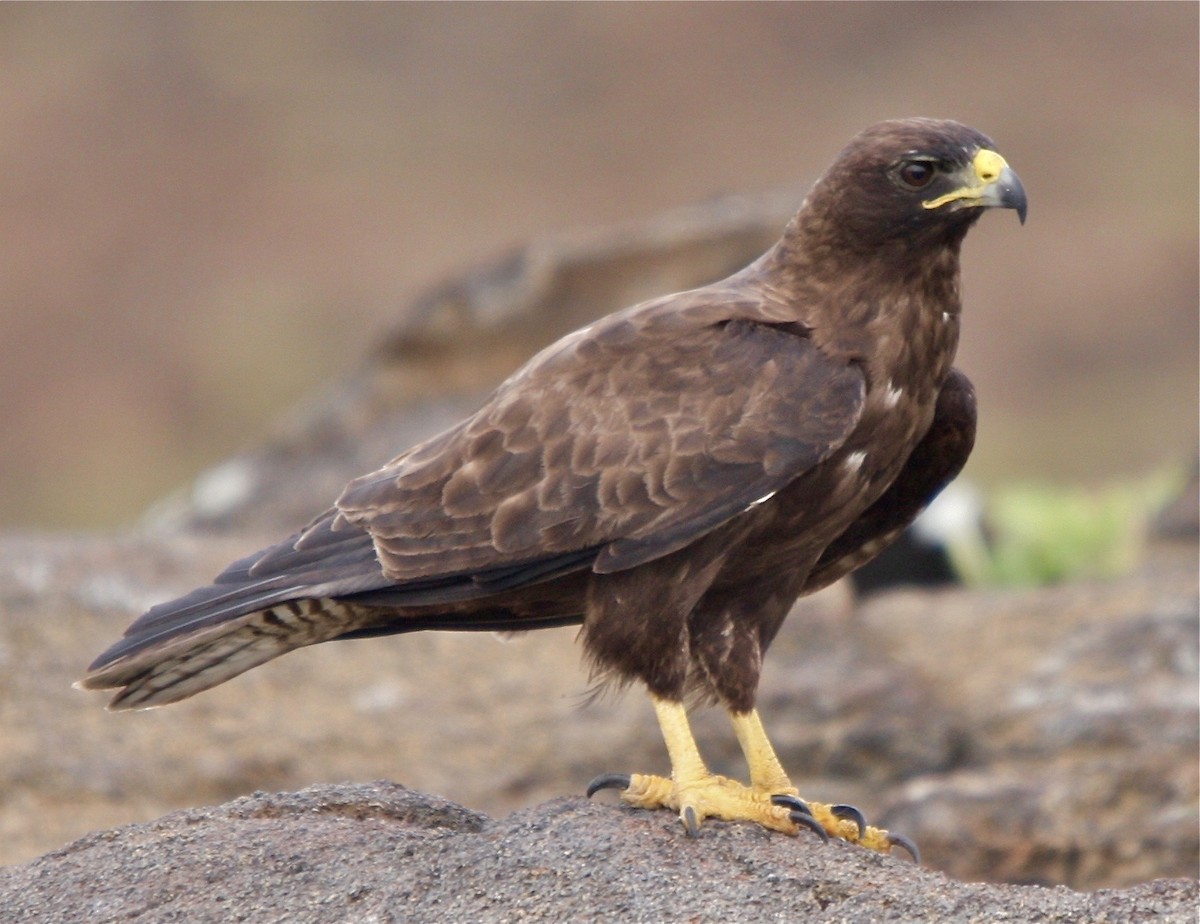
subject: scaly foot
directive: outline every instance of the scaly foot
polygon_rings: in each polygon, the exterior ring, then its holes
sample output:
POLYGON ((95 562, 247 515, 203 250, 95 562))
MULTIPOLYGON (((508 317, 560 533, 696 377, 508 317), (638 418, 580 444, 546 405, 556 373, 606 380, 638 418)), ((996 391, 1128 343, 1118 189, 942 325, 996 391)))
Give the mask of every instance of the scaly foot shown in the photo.
POLYGON ((797 835, 802 828, 812 831, 825 841, 834 836, 873 850, 889 853, 894 846, 904 849, 919 863, 919 854, 914 844, 906 838, 866 824, 863 814, 853 806, 804 802, 790 789, 773 793, 746 786, 729 778, 710 774, 681 786, 666 777, 640 774, 607 774, 592 781, 587 790, 588 797, 605 788, 620 789, 623 801, 638 808, 651 809, 666 808, 678 814, 688 834, 695 836, 705 818, 717 818, 729 821, 747 820, 789 835, 797 835))
POLYGON ((813 830, 824 840, 829 840, 824 827, 805 811, 800 800, 785 804, 773 802, 772 794, 758 792, 732 779, 711 774, 682 785, 666 777, 641 774, 626 775, 610 774, 593 780, 587 791, 589 797, 604 787, 622 789, 622 800, 636 808, 651 809, 666 808, 678 814, 688 834, 695 836, 705 818, 717 818, 728 821, 747 820, 793 836, 803 827, 813 830))
POLYGON ((671 761, 672 776, 608 774, 592 781, 587 790, 588 797, 603 788, 621 789, 623 800, 636 807, 650 809, 667 808, 678 814, 688 834, 695 836, 707 816, 733 821, 747 820, 793 836, 805 827, 827 841, 831 835, 887 854, 895 845, 907 850, 919 864, 919 856, 912 841, 866 825, 862 813, 852 806, 809 803, 800 800, 770 745, 756 711, 729 714, 750 769, 751 786, 711 773, 701 758, 690 729, 683 702, 651 696, 671 761))

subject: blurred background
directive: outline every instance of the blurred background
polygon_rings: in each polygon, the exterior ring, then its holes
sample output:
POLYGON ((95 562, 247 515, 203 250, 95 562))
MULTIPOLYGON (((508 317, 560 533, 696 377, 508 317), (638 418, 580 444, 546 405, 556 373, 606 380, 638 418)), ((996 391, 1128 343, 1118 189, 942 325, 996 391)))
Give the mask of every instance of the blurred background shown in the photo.
POLYGON ((1006 212, 983 221, 966 245, 964 334, 959 362, 980 389, 982 432, 968 474, 982 483, 1024 480, 1093 483, 1187 463, 1197 443, 1198 7, 1194 4, 867 4, 607 5, 3 5, 0 31, 0 524, 28 528, 111 528, 132 523, 153 500, 256 438, 281 411, 355 364, 420 291, 530 238, 636 219, 721 194, 795 188, 797 199, 855 131, 881 118, 921 114, 959 119, 989 134, 1026 183, 1032 206, 1024 229, 1006 212))

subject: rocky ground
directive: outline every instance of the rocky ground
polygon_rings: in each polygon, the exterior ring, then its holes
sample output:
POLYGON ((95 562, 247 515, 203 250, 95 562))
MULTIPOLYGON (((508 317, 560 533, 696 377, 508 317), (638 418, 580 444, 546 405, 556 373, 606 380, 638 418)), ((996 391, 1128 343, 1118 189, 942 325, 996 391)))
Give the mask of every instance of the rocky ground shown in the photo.
POLYGON ((219 922, 234 920, 306 922, 497 922, 501 921, 744 922, 786 921, 837 922, 917 921, 939 924, 998 922, 1192 922, 1200 890, 1192 879, 1159 880, 1129 889, 1081 893, 1062 888, 964 883, 905 862, 843 845, 820 846, 815 840, 795 841, 748 826, 710 824, 693 841, 664 813, 643 814, 562 798, 497 820, 390 783, 313 787, 297 793, 256 794, 217 808, 175 812, 156 822, 94 834, 27 865, 0 871, 0 902, 8 922, 128 920, 219 922))
MULTIPOLYGON (((1149 545, 1139 569, 1125 577, 1032 590, 891 592, 857 605, 840 586, 798 606, 769 655, 759 705, 802 795, 852 804, 921 845, 925 866, 714 823, 690 842, 671 818, 578 799, 588 780, 600 772, 667 768, 651 709, 639 692, 592 701, 569 628, 509 640, 435 633, 325 645, 290 655, 197 698, 162 710, 114 715, 69 685, 145 606, 205 581, 231 559, 299 524, 335 495, 341 482, 457 414, 530 350, 606 306, 689 284, 758 250, 776 221, 769 205, 724 202, 613 238, 583 238, 522 253, 433 293, 365 365, 286 421, 269 438, 162 505, 140 526, 117 536, 0 536, 0 863, 0 904, 6 920, 312 920, 528 920, 557 919, 838 920, 1194 920, 1195 883, 1155 879, 1196 876, 1198 861, 1197 548, 1194 527, 1149 545), (200 809, 259 791, 288 791, 200 809)), ((741 773, 736 745, 722 715, 704 711, 696 723, 701 746, 717 770, 741 773)))

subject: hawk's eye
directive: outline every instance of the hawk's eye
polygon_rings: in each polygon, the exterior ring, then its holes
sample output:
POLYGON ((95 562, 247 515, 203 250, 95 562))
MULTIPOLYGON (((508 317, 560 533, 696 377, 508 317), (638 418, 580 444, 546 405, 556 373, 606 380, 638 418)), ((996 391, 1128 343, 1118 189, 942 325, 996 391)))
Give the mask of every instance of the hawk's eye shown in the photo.
POLYGON ((937 167, 935 163, 925 160, 911 160, 903 162, 899 167, 897 174, 902 183, 909 188, 918 189, 925 187, 933 180, 937 172, 937 167))

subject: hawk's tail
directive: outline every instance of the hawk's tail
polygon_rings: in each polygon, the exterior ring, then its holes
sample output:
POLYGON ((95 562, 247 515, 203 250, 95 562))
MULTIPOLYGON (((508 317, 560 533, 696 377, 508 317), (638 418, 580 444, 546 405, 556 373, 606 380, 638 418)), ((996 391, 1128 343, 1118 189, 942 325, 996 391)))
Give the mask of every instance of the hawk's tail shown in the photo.
POLYGON ((331 598, 303 598, 279 601, 269 606, 212 624, 172 633, 161 639, 148 640, 130 636, 99 657, 77 686, 87 689, 118 689, 108 708, 116 710, 151 707, 178 701, 210 688, 296 648, 330 640, 359 625, 352 607, 331 598))

